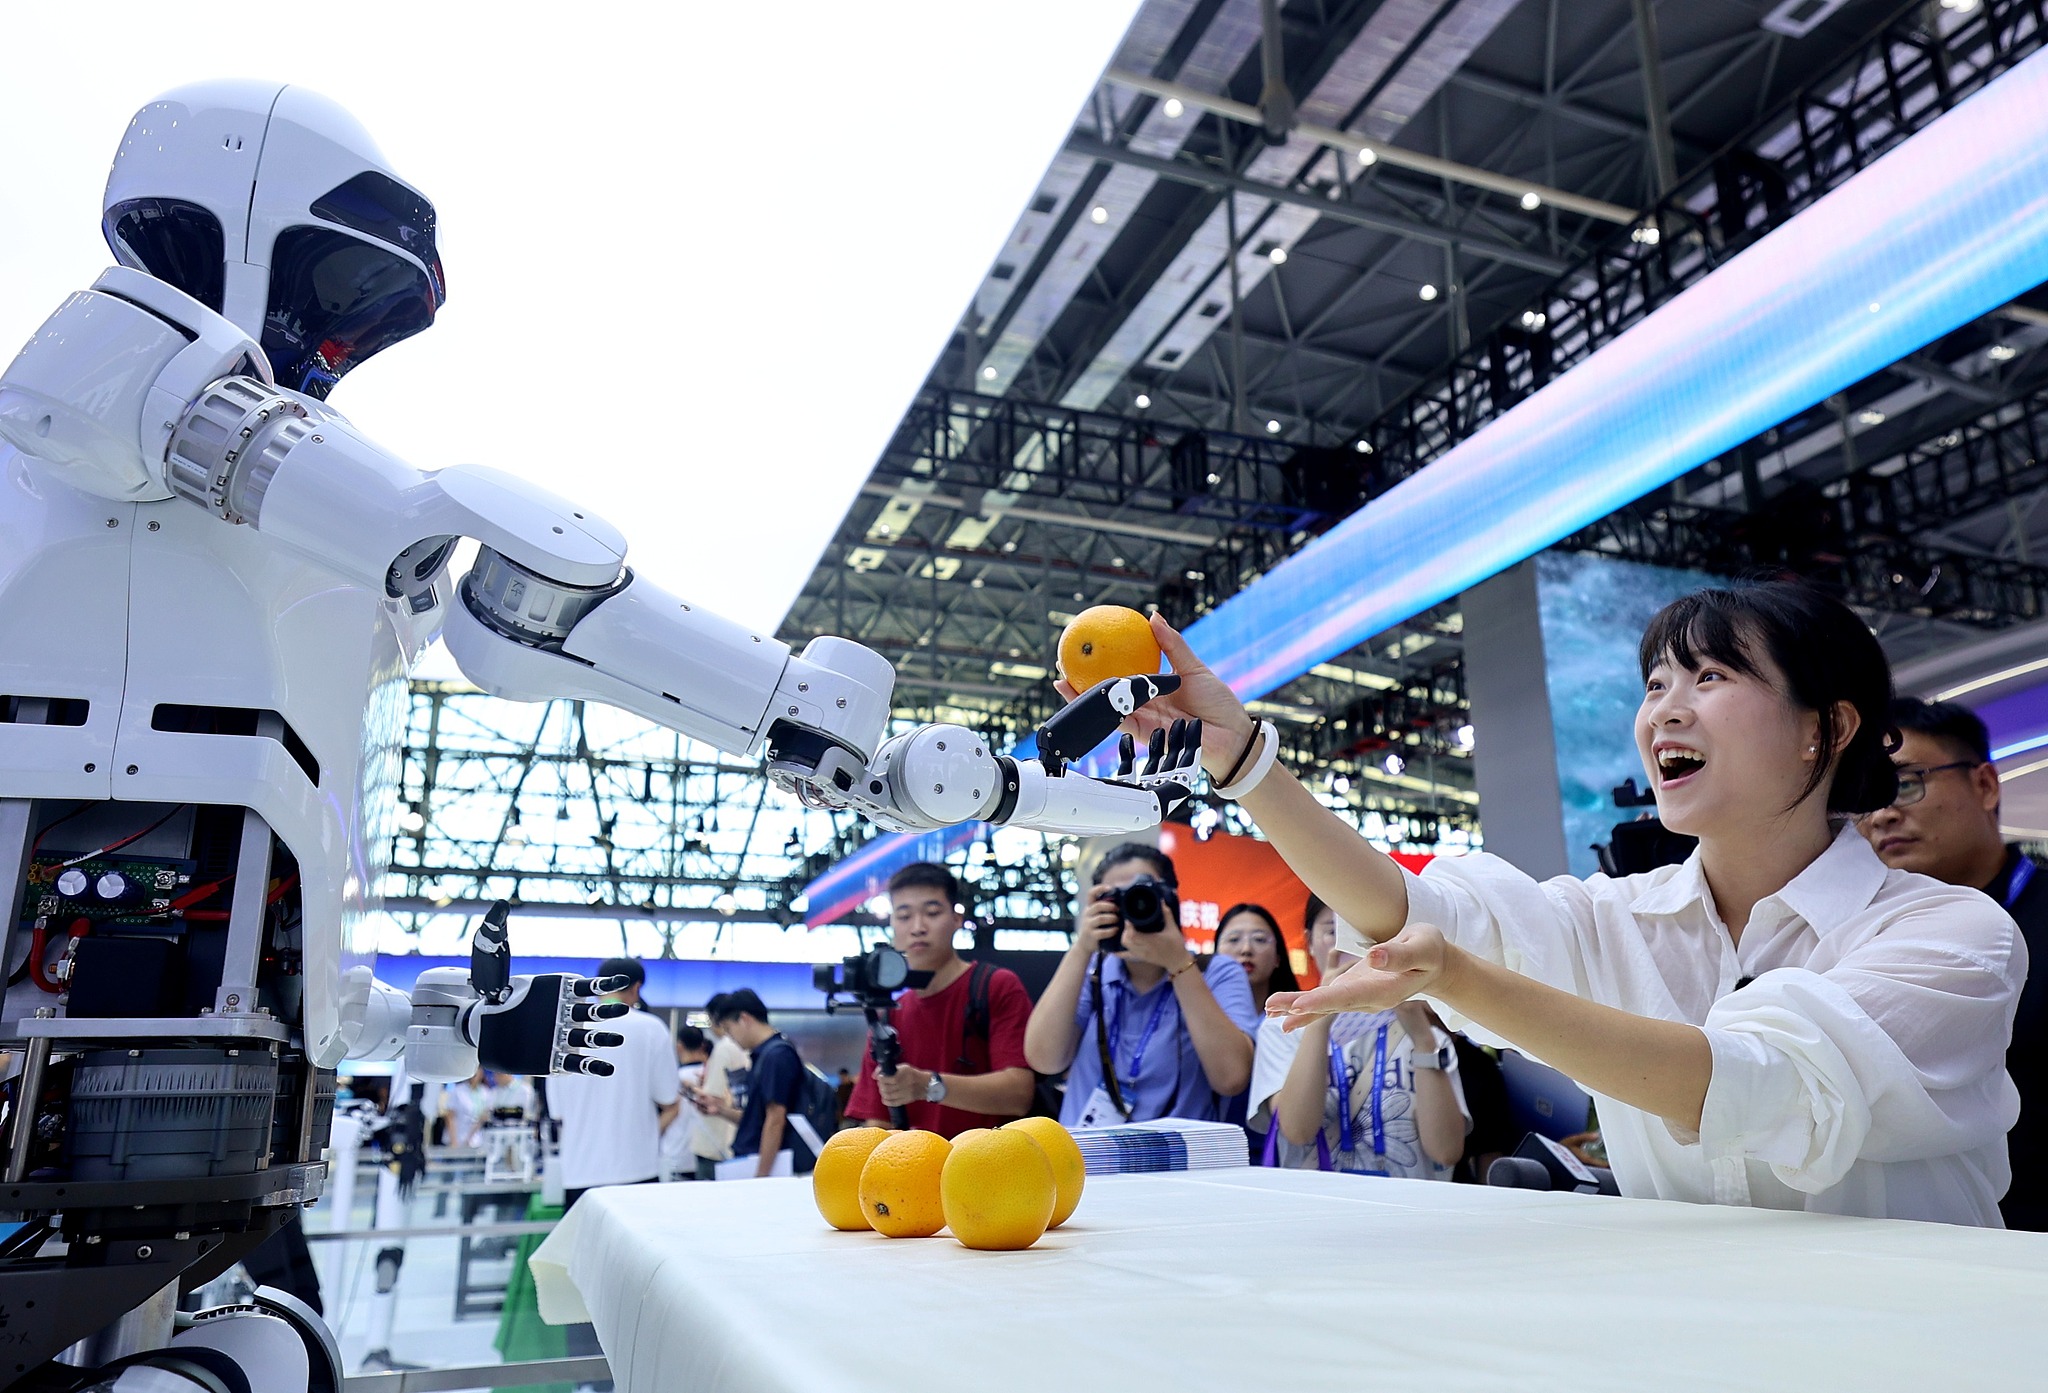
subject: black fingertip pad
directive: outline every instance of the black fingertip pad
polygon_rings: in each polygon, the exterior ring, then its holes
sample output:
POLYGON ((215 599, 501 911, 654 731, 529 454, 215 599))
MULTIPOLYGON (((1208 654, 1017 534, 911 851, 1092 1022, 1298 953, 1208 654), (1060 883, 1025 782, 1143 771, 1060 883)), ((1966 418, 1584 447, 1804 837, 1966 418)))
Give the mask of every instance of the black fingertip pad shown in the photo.
POLYGON ((607 1061, 593 1057, 573 1057, 566 1062, 573 1067, 573 1071, 597 1077, 611 1077, 615 1072, 614 1066, 607 1061))

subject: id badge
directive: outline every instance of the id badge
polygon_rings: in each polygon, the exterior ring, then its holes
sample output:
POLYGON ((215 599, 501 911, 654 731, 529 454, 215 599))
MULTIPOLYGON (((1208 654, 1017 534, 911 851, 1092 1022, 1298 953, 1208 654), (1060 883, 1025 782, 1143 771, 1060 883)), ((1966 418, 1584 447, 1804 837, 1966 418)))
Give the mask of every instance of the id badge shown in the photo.
POLYGON ((1087 1098, 1085 1105, 1075 1124, 1076 1128, 1095 1128, 1121 1125, 1126 1121, 1110 1097, 1105 1087, 1098 1085, 1087 1098))

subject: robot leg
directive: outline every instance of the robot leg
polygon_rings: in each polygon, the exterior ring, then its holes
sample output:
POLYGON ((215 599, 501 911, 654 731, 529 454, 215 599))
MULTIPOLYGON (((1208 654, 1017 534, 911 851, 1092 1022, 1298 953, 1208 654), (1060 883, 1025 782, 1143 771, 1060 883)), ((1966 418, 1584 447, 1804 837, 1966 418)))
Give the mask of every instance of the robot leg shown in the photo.
MULTIPOLYGON (((393 1243, 379 1249, 375 1261, 376 1286, 369 1317, 368 1348, 362 1367, 366 1370, 404 1370, 425 1367, 397 1360, 390 1351, 398 1304, 398 1286, 405 1255, 403 1243, 393 1243)), ((374 1227, 379 1230, 400 1230, 408 1226, 412 1197, 393 1166, 379 1168, 374 1227)))

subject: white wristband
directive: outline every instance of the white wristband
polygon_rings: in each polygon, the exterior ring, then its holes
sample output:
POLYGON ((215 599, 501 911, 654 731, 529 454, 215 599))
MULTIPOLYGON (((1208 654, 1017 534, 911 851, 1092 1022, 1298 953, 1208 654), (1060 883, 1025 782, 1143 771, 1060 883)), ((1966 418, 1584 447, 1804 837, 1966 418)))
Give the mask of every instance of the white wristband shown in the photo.
POLYGON ((1236 801, 1252 791, 1270 770, 1276 761, 1279 748, 1277 729, 1270 721, 1262 720, 1258 724, 1256 737, 1260 745, 1248 768, 1233 785, 1214 787, 1215 795, 1236 801))

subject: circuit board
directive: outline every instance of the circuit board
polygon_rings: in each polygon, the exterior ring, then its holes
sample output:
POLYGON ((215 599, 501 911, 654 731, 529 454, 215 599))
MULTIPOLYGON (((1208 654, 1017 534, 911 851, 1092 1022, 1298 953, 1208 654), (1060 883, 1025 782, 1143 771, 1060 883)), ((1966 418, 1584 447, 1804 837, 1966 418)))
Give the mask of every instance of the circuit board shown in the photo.
POLYGON ((145 857, 107 856, 67 864, 64 855, 44 853, 34 859, 24 917, 60 926, 82 918, 99 925, 179 933, 184 926, 182 913, 174 913, 173 902, 189 889, 198 864, 190 860, 145 857))

